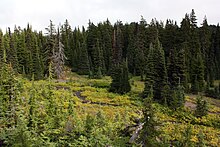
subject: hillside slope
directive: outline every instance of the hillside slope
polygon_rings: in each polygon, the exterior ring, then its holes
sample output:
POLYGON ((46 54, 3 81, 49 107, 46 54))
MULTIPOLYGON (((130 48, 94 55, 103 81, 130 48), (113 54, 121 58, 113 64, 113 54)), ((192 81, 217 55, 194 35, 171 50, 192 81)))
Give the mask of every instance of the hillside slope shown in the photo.
MULTIPOLYGON (((140 81, 140 77, 135 77, 130 80, 132 87, 132 91, 125 95, 120 95, 108 92, 108 88, 111 81, 110 77, 104 77, 101 79, 89 79, 85 76, 80 76, 74 73, 67 72, 62 80, 51 80, 53 81, 44 80, 32 82, 21 78, 19 80, 21 85, 23 85, 23 90, 17 101, 17 116, 20 116, 18 120, 18 126, 10 130, 4 129, 7 124, 2 118, 0 125, 0 142, 12 145, 19 145, 25 142, 30 145, 45 146, 105 146, 109 145, 114 146, 131 146, 128 142, 137 124, 141 122, 143 116, 142 111, 143 107, 142 100, 138 95, 143 91, 144 83, 140 81), (18 137, 23 137, 23 142, 18 137), (130 127, 129 131, 125 129, 130 127), (10 136, 10 138, 6 137, 4 136, 10 136)), ((160 140, 167 140, 168 144, 174 144, 179 141, 184 141, 184 133, 186 129, 190 127, 192 135, 191 134, 190 139, 195 146, 198 141, 198 135, 201 131, 204 135, 204 141, 207 146, 218 146, 220 142, 219 138, 220 134, 220 113, 219 100, 208 98, 209 104, 209 113, 206 117, 198 118, 194 117, 193 112, 195 108, 195 95, 187 95, 186 100, 185 109, 174 111, 157 103, 152 104, 156 111, 156 119, 160 124, 159 128, 161 131, 160 140)))

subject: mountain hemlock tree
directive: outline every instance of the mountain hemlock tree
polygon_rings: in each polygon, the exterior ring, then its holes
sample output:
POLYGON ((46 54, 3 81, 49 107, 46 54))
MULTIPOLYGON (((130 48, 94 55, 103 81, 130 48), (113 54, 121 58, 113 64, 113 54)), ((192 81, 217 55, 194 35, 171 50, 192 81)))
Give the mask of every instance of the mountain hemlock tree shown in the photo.
POLYGON ((46 28, 47 33, 45 34, 47 35, 46 38, 46 43, 44 51, 44 67, 46 67, 44 72, 48 77, 49 75, 49 65, 50 65, 52 61, 52 57, 54 53, 57 44, 56 43, 56 38, 57 34, 56 31, 55 26, 51 20, 50 21, 50 26, 49 24, 48 28, 46 28))
POLYGON ((192 82, 191 81, 192 86, 191 89, 193 93, 197 93, 203 91, 204 89, 204 66, 202 58, 202 56, 201 52, 197 52, 199 53, 192 59, 194 63, 192 66, 193 70, 192 68, 192 76, 191 80, 192 82))
POLYGON ((153 44, 151 43, 149 48, 149 52, 147 60, 146 70, 145 73, 146 73, 145 86, 143 93, 143 97, 146 98, 147 98, 150 93, 150 89, 153 84, 154 86, 154 76, 155 72, 156 72, 154 67, 155 63, 154 56, 154 51, 153 44))
POLYGON ((146 70, 146 75, 145 88, 143 92, 143 96, 146 97, 148 97, 150 85, 153 85, 154 97, 154 99, 159 101, 162 102, 164 101, 162 95, 163 89, 167 82, 167 73, 165 65, 165 58, 164 51, 160 42, 158 38, 155 40, 155 44, 152 45, 152 43, 150 46, 147 63, 146 70))
POLYGON ((205 16, 203 21, 202 26, 200 30, 200 34, 201 50, 205 67, 204 76, 206 81, 208 81, 212 86, 214 83, 214 72, 213 74, 214 68, 214 54, 211 47, 211 31, 210 31, 206 16, 205 16))
POLYGON ((206 100, 204 100, 202 95, 200 95, 197 97, 196 104, 195 116, 200 118, 207 115, 208 113, 208 104, 206 100))
POLYGON ((77 73, 81 75, 88 75, 90 71, 89 62, 88 56, 88 52, 86 46, 86 41, 85 37, 86 39, 85 35, 83 38, 83 41, 81 45, 80 46, 79 60, 80 60, 78 67, 78 69, 77 73))
POLYGON ((65 23, 63 23, 65 24, 61 26, 61 42, 63 43, 64 47, 65 55, 67 58, 65 59, 65 63, 67 66, 71 66, 72 64, 72 60, 71 62, 72 56, 72 49, 71 45, 72 39, 71 41, 72 30, 70 25, 69 24, 68 20, 66 19, 65 23))
POLYGON ((8 127, 15 126, 17 122, 17 117, 18 117, 16 112, 17 102, 17 98, 19 95, 19 84, 15 77, 15 75, 11 64, 7 64, 6 54, 6 50, 3 50, 3 62, 1 67, 0 68, 0 103, 1 101, 0 110, 0 118, 4 120, 5 120, 6 125, 5 123, 3 126, 8 127))
POLYGON ((183 107, 185 102, 184 88, 180 83, 179 81, 179 83, 175 90, 174 91, 175 95, 173 101, 172 103, 171 101, 171 107, 175 109, 183 107))
POLYGON ((122 60, 122 32, 120 28, 119 24, 116 24, 114 31, 113 40, 113 67, 111 75, 112 79, 112 84, 111 82, 109 91, 112 92, 122 94, 129 92, 131 89, 130 83, 129 82, 128 71, 127 62, 122 60))
POLYGON ((158 135, 159 137, 160 131, 155 127, 159 125, 155 118, 155 109, 152 104, 153 104, 153 100, 152 100, 154 96, 153 95, 153 86, 151 86, 149 95, 148 96, 144 101, 143 116, 144 114, 143 126, 142 131, 141 129, 140 134, 138 140, 143 147, 147 147, 150 146, 155 147, 159 145, 158 141, 157 140, 158 135))

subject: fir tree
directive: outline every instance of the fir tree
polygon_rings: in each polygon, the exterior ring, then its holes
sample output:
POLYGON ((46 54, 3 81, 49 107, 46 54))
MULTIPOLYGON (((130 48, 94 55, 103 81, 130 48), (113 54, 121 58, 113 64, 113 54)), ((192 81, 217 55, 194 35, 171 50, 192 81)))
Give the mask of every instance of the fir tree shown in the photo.
POLYGON ((146 68, 145 74, 146 72, 145 87, 143 93, 143 97, 146 98, 147 98, 150 93, 150 89, 153 84, 154 86, 154 75, 156 71, 154 67, 155 63, 156 65, 154 58, 154 49, 152 44, 150 44, 149 52, 148 57, 146 68))
POLYGON ((72 54, 71 40, 72 30, 70 25, 69 24, 68 20, 66 20, 64 24, 61 28, 61 42, 63 43, 64 47, 65 57, 66 55, 65 63, 66 65, 71 66, 72 64, 71 60, 73 55, 72 54))
POLYGON ((112 84, 111 82, 109 91, 112 92, 123 94, 129 92, 131 89, 129 81, 128 74, 127 62, 125 62, 125 60, 123 64, 122 57, 122 41, 121 39, 122 36, 120 28, 118 23, 115 27, 113 38, 113 67, 111 75, 112 79, 112 84))
POLYGON ((105 22, 98 24, 98 28, 100 32, 101 36, 100 43, 101 41, 101 46, 103 53, 103 59, 104 65, 102 65, 104 68, 102 70, 103 73, 107 73, 109 76, 112 64, 112 53, 111 55, 112 51, 112 38, 113 28, 111 24, 108 19, 105 22))
POLYGON ((19 93, 19 82, 17 81, 11 64, 7 64, 6 54, 6 50, 4 50, 3 53, 3 62, 1 67, 0 68, 0 100, 1 104, 0 109, 0 118, 7 120, 4 122, 6 122, 5 126, 8 127, 13 127, 16 125, 17 121, 17 117, 18 117, 16 113, 17 106, 16 105, 18 99, 19 93))
POLYGON ((149 94, 149 85, 153 85, 154 95, 154 99, 158 100, 162 102, 163 101, 162 94, 163 88, 166 84, 167 80, 167 71, 165 65, 165 58, 164 51, 158 39, 159 38, 157 38, 154 45, 150 45, 149 53, 149 57, 147 63, 146 75, 145 88, 143 93, 145 97, 149 94))
POLYGON ((194 63, 192 66, 193 70, 192 68, 192 76, 191 80, 192 86, 191 91, 195 93, 200 92, 204 90, 204 66, 201 53, 200 52, 193 58, 195 59, 192 59, 194 63))
POLYGON ((78 70, 78 74, 87 75, 88 75, 90 70, 89 66, 88 51, 87 53, 86 42, 85 37, 84 35, 84 39, 80 47, 81 47, 80 49, 79 61, 80 60, 78 67, 79 65, 78 70))
POLYGON ((211 34, 208 24, 206 16, 203 21, 202 26, 200 30, 200 37, 201 47, 201 51, 204 63, 204 68, 205 66, 204 71, 205 69, 204 74, 205 80, 209 80, 209 83, 210 81, 211 85, 213 85, 214 75, 213 70, 214 62, 213 58, 214 60, 213 53, 211 47, 211 34))
POLYGON ((152 101, 154 96, 153 95, 153 87, 151 86, 149 95, 148 96, 144 101, 144 107, 143 112, 144 118, 143 123, 143 127, 140 133, 139 140, 140 144, 144 147, 150 146, 155 147, 159 145, 157 140, 156 137, 158 137, 160 133, 160 131, 155 127, 160 124, 156 121, 155 116, 155 109, 152 105, 153 102, 152 101))
POLYGON ((57 44, 56 43, 56 31, 55 26, 51 20, 50 19, 50 24, 46 29, 47 33, 45 34, 47 35, 46 38, 46 44, 45 46, 43 60, 44 58, 44 64, 45 70, 44 72, 47 76, 49 72, 48 66, 49 68, 49 65, 52 61, 52 57, 54 53, 57 44))
POLYGON ((208 104, 206 100, 204 100, 202 95, 199 95, 197 98, 196 102, 196 106, 195 115, 197 117, 202 117, 208 114, 208 104))

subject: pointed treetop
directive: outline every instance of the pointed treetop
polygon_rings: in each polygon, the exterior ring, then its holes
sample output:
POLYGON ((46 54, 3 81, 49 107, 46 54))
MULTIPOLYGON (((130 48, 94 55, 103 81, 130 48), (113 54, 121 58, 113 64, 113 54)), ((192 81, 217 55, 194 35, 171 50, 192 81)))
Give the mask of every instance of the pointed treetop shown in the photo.
POLYGON ((197 26, 197 20, 194 9, 193 8, 190 14, 190 21, 193 28, 196 28, 197 26))

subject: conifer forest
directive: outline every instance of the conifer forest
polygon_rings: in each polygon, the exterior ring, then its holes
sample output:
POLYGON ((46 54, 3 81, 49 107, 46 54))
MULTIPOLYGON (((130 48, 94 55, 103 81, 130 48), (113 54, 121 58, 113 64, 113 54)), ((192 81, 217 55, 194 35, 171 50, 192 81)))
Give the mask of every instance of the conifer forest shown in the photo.
POLYGON ((27 24, 26 29, 16 26, 0 32, 0 147, 75 147, 79 146, 86 147, 168 147, 172 146, 179 147, 220 147, 220 24, 209 25, 208 20, 205 16, 202 22, 197 22, 196 12, 193 10, 183 16, 181 23, 170 19, 163 21, 152 19, 149 23, 142 16, 139 22, 124 23, 120 20, 113 24, 108 20, 95 24, 89 20, 88 27, 71 27, 67 19, 62 25, 56 25, 50 20, 45 30, 39 31, 33 30, 31 24, 27 24))

